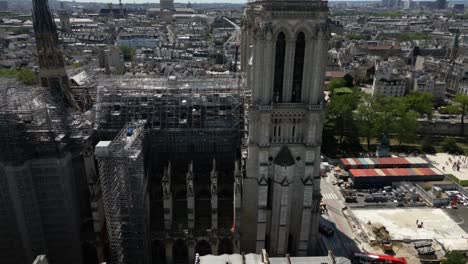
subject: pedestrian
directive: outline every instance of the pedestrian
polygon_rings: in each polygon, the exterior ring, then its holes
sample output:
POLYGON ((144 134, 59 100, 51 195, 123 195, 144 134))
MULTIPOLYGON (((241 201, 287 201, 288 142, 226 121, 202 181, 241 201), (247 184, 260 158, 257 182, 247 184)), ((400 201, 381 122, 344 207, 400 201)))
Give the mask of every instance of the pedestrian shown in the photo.
POLYGON ((419 220, 416 220, 416 226, 418 224, 419 220))

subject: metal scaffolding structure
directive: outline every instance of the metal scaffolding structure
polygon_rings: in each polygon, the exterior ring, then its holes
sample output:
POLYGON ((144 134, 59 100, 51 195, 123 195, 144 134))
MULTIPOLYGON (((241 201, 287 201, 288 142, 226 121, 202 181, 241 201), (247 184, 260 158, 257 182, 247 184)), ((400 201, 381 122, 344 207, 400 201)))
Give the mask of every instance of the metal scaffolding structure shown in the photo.
MULTIPOLYGON (((23 256, 27 261, 32 255, 47 251, 51 261, 73 263, 80 263, 79 246, 79 232, 80 226, 77 222, 79 211, 76 193, 78 172, 74 174, 79 165, 73 162, 79 159, 84 143, 90 136, 92 127, 81 115, 68 108, 46 88, 26 86, 12 79, 0 79, 0 177, 2 196, 0 200, 0 218, 7 219, 0 227, 0 235, 6 238, 0 242, 0 247, 5 249, 13 246, 8 256, 2 257, 8 263, 15 255, 23 256), (33 249, 24 251, 16 243, 31 243, 33 249), (11 206, 22 203, 21 207, 11 206), (16 234, 25 233, 21 237, 16 234), (2 243, 9 240, 14 242, 2 243), (37 223, 48 223, 43 225, 37 223)), ((12 262, 19 263, 18 258, 12 262)))
POLYGON ((126 122, 142 119, 147 120, 149 129, 154 130, 199 129, 221 128, 238 129, 242 121, 242 100, 237 79, 233 78, 220 77, 208 79, 192 79, 180 81, 173 79, 136 78, 130 77, 124 77, 116 80, 103 80, 98 88, 97 97, 98 104, 97 109, 97 124, 100 131, 119 131, 126 122))
MULTIPOLYGON (((150 197, 151 231, 149 235, 153 244, 156 240, 158 245, 166 244, 164 251, 170 250, 172 256, 172 244, 165 240, 168 233, 173 238, 189 242, 194 236, 203 241, 224 241, 220 246, 220 252, 231 252, 234 239, 230 230, 233 224, 233 204, 234 162, 239 159, 244 132, 244 94, 240 80, 237 76, 217 76, 204 79, 199 78, 178 80, 174 77, 168 79, 125 76, 117 78, 97 80, 96 125, 98 136, 101 140, 111 139, 120 131, 114 141, 121 137, 125 130, 121 130, 129 121, 146 120, 144 146, 149 149, 145 152, 145 163, 140 165, 149 181, 148 190, 150 197), (219 205, 215 210, 216 224, 212 226, 213 211, 210 196, 210 178, 206 177, 212 170, 212 159, 216 159, 219 182, 216 200, 219 205), (174 191, 169 195, 174 202, 164 207, 162 181, 163 176, 169 163, 173 165, 170 171, 172 178, 169 188, 174 191), (186 176, 190 164, 192 164, 194 178, 192 195, 190 199, 186 176), (168 208, 174 212, 165 229, 163 223, 168 208), (195 217, 189 218, 190 212, 196 212, 195 217), (215 235, 210 232, 212 227, 215 231, 215 235)), ((106 168, 118 168, 129 176, 135 163, 123 160, 115 151, 109 153, 113 161, 104 167, 99 163, 101 178, 110 172, 101 171, 106 168)), ((157 250, 161 251, 160 246, 153 245, 157 250)), ((217 242, 212 245, 218 250, 217 242)), ((109 183, 112 187, 117 184, 109 183)))
POLYGON ((0 142, 4 148, 0 156, 1 161, 19 164, 36 156, 39 152, 43 156, 56 155, 61 148, 68 129, 67 117, 60 105, 54 104, 53 99, 50 94, 43 88, 24 86, 15 81, 2 79, 0 86, 0 142))
POLYGON ((147 250, 149 246, 146 237, 150 235, 147 229, 149 213, 147 211, 147 179, 144 173, 143 141, 145 121, 129 122, 112 141, 100 141, 96 147, 95 152, 98 162, 105 216, 109 238, 112 263, 148 263, 147 250))

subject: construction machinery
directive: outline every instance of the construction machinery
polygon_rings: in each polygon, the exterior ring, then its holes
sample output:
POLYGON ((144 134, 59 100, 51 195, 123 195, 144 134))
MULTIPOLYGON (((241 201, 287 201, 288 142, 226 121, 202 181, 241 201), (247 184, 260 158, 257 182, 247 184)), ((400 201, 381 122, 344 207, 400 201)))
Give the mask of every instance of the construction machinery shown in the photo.
POLYGON ((372 228, 373 233, 374 233, 376 238, 378 242, 381 246, 385 253, 386 252, 393 252, 393 245, 391 241, 391 238, 388 231, 386 230, 385 226, 373 225, 372 228))

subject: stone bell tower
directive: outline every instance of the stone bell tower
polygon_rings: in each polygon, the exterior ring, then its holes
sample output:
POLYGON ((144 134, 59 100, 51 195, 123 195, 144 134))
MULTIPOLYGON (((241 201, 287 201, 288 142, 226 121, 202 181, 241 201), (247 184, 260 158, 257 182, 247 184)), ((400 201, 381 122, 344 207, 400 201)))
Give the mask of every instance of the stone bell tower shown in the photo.
POLYGON ((320 151, 323 122, 323 95, 325 68, 329 41, 328 10, 327 1, 295 0, 266 0, 249 2, 247 5, 242 27, 242 67, 247 79, 247 86, 252 90, 252 98, 248 116, 249 121, 248 153, 246 165, 246 174, 243 180, 242 199, 241 250, 245 252, 260 252, 263 247, 273 256, 287 254, 302 256, 317 254, 319 235, 318 236, 320 192, 320 151))
POLYGON ((68 105, 74 108, 79 108, 71 93, 70 86, 70 82, 65 69, 65 64, 58 37, 57 28, 48 5, 48 0, 33 0, 33 18, 34 34, 36 39, 36 43, 39 62, 39 77, 40 85, 51 89, 53 94, 59 98, 63 98, 68 105))

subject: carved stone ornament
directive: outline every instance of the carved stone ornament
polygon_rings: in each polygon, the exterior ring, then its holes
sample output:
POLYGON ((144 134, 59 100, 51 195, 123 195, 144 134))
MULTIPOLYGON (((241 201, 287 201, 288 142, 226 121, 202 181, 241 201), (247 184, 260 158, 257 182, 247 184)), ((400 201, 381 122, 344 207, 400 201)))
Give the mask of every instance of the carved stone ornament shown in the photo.
POLYGON ((211 187, 211 195, 213 196, 217 196, 217 180, 212 180, 211 187))
POLYGON ((193 183, 191 180, 187 180, 187 197, 192 197, 194 196, 193 183))

